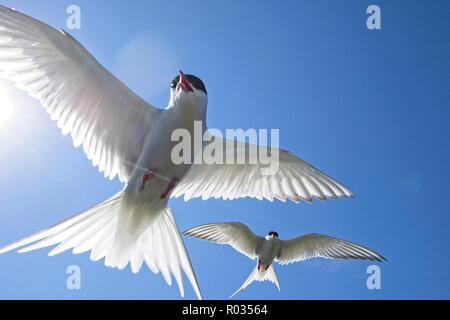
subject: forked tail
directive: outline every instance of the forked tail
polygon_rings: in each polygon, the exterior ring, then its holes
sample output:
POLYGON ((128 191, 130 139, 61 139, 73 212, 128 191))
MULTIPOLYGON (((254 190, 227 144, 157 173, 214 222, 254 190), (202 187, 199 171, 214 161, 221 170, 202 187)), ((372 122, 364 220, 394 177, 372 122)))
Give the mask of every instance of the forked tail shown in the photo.
POLYGON ((181 270, 182 269, 191 283, 198 298, 202 299, 201 293, 190 260, 171 212, 169 208, 162 208, 162 212, 152 214, 157 218, 150 220, 143 220, 147 225, 139 229, 139 235, 130 234, 137 230, 120 228, 118 223, 121 210, 127 210, 126 206, 122 206, 122 192, 99 204, 54 226, 0 249, 0 254, 20 248, 18 252, 22 253, 58 244, 58 245, 49 252, 50 257, 70 249, 76 254, 91 251, 90 258, 95 262, 105 257, 105 265, 110 267, 124 269, 129 263, 133 272, 137 274, 144 262, 155 273, 161 272, 167 283, 172 285, 172 274, 179 286, 181 296, 185 296, 181 270), (116 239, 127 239, 127 233, 130 240, 118 250, 116 239), (117 233, 121 233, 119 238, 117 233))
POLYGON ((277 286, 278 290, 280 291, 279 281, 278 280, 277 276, 273 267, 273 265, 270 265, 267 270, 263 270, 263 268, 258 268, 258 264, 257 264, 249 276, 243 284, 236 292, 232 294, 229 298, 231 298, 239 292, 244 289, 253 282, 256 281, 269 281, 273 283, 277 286))

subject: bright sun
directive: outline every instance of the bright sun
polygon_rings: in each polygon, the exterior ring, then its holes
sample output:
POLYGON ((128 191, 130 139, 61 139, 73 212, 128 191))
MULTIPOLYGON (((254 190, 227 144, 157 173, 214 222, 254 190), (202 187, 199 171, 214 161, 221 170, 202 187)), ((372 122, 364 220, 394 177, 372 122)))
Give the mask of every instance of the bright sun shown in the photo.
POLYGON ((4 128, 12 117, 13 115, 13 111, 12 104, 8 95, 5 91, 4 89, 0 88, 0 129, 4 128))

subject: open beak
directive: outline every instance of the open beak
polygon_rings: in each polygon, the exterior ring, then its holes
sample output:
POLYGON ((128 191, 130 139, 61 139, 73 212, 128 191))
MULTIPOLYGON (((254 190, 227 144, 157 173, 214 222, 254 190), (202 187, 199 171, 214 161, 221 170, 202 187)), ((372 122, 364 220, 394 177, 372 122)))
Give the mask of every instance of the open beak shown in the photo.
POLYGON ((188 81, 184 73, 180 70, 179 73, 180 77, 179 82, 178 84, 181 89, 185 92, 192 92, 194 91, 191 85, 188 81))

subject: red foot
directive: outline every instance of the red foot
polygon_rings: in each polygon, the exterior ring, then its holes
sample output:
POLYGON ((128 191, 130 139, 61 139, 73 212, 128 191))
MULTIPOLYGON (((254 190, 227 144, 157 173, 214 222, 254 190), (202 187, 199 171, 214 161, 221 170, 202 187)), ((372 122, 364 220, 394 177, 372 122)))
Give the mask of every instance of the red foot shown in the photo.
POLYGON ((147 182, 152 178, 154 177, 155 173, 153 170, 149 170, 148 172, 147 170, 143 176, 141 185, 139 189, 139 191, 143 191, 147 182))
POLYGON ((259 260, 258 263, 258 267, 257 267, 258 269, 259 271, 261 266, 259 260))
POLYGON ((267 265, 265 269, 266 272, 270 266, 271 265, 267 265))
POLYGON ((169 193, 174 189, 178 182, 178 180, 177 178, 173 178, 168 185, 164 193, 161 194, 160 197, 161 200, 166 198, 169 193))

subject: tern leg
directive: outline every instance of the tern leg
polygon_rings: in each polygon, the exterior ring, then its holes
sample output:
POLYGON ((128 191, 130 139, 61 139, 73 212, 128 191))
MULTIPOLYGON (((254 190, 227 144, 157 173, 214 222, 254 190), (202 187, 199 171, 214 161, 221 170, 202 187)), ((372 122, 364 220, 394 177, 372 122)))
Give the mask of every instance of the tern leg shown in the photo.
POLYGON ((165 191, 165 192, 160 195, 160 199, 165 199, 170 192, 174 189, 179 181, 177 178, 172 178, 172 179, 168 185, 165 191))
POLYGON ((145 172, 142 178, 142 182, 139 191, 143 191, 145 187, 145 184, 151 179, 155 176, 155 171, 151 170, 149 170, 145 172))

